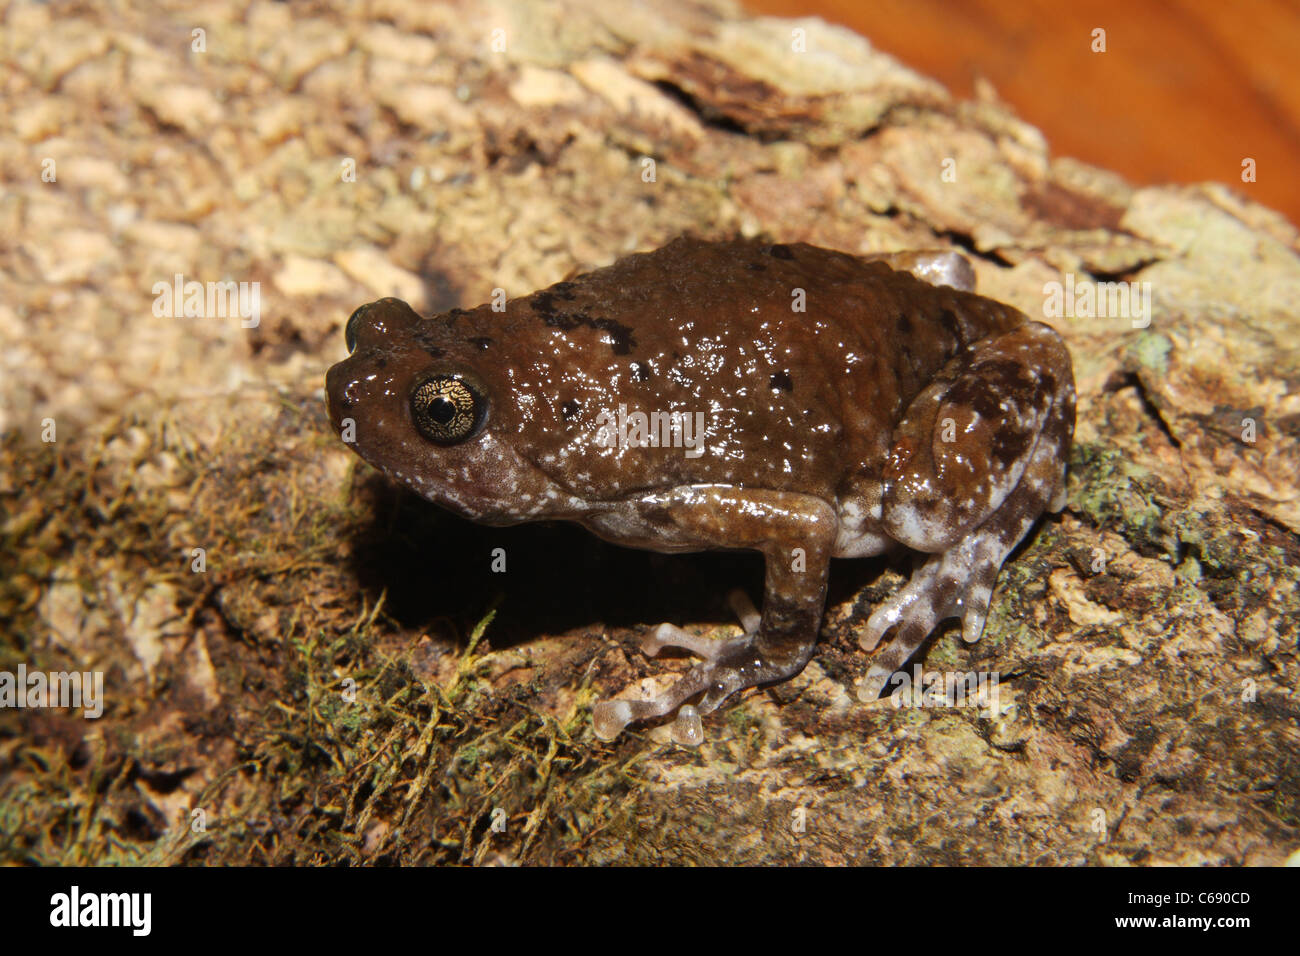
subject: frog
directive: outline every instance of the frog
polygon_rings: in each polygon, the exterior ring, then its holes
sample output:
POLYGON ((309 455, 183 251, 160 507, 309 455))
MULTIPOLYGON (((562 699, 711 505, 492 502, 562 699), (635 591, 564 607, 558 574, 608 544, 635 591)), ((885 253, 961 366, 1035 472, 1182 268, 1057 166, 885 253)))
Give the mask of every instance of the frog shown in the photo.
POLYGON ((862 255, 797 242, 682 236, 653 251, 637 253, 527 295, 424 318, 400 298, 383 298, 356 308, 344 325, 348 356, 326 372, 328 418, 350 448, 383 475, 467 519, 492 526, 555 520, 574 522, 613 544, 670 553, 723 549, 757 551, 765 560, 761 609, 733 591, 741 634, 719 638, 665 623, 646 630, 639 650, 651 657, 670 647, 699 658, 666 689, 650 696, 626 692, 592 706, 592 729, 600 740, 612 741, 630 725, 669 718, 672 740, 691 747, 704 741, 703 717, 747 688, 773 686, 799 675, 815 652, 823 619, 831 559, 912 553, 916 565, 906 583, 872 610, 857 636, 859 647, 874 654, 858 684, 858 698, 872 702, 944 620, 958 618, 964 641, 981 637, 1000 567, 1043 515, 1063 509, 1076 399, 1071 356, 1059 332, 1004 303, 976 294, 971 262, 954 249, 862 255))

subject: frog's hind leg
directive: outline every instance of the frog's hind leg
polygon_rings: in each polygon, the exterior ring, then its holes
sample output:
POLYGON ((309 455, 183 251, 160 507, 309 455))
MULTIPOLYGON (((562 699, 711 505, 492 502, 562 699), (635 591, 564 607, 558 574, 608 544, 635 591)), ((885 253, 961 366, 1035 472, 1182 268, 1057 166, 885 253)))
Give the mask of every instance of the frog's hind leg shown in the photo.
POLYGON ((1057 333, 1040 323, 1029 323, 975 345, 972 356, 954 361, 912 404, 897 431, 886 474, 882 519, 890 535, 909 547, 933 554, 904 587, 873 612, 859 644, 870 651, 890 629, 897 629, 890 646, 878 656, 859 688, 859 699, 875 700, 890 676, 914 654, 941 619, 960 616, 964 639, 972 643, 982 634, 995 581, 1001 565, 1045 510, 1060 510, 1065 504, 1065 464, 1073 431, 1075 396, 1070 358, 1057 333))

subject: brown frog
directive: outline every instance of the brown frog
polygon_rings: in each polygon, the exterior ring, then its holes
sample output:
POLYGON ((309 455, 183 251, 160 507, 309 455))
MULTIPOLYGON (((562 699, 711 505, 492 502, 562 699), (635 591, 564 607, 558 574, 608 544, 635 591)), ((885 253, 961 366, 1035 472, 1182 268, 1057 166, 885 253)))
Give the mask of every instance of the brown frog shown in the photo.
POLYGON ((658 698, 597 703, 592 717, 597 735, 611 740, 628 724, 677 712, 673 736, 685 744, 703 739, 700 717, 743 688, 785 680, 802 670, 813 652, 823 614, 830 558, 872 556, 900 546, 930 555, 906 584, 872 614, 859 641, 866 650, 896 632, 859 686, 862 699, 873 699, 943 618, 959 616, 966 641, 980 637, 1000 565, 1042 513, 1065 505, 1065 464, 1074 427, 1075 396, 1070 355, 1057 333, 1006 305, 972 294, 973 271, 953 253, 896 255, 869 259, 807 245, 683 238, 493 309, 487 305, 424 319, 392 297, 363 305, 346 322, 349 357, 329 370, 325 387, 331 421, 358 454, 391 478, 469 519, 496 526, 543 519, 574 520, 610 542, 667 552, 725 548, 758 550, 766 559, 762 615, 741 605, 743 637, 711 641, 662 624, 642 642, 645 653, 681 646, 703 659, 658 698))

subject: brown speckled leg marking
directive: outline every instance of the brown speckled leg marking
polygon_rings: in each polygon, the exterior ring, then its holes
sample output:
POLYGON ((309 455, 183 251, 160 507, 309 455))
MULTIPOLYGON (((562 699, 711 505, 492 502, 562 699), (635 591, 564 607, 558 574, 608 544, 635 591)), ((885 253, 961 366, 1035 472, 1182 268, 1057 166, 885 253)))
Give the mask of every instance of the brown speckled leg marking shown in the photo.
POLYGON ((703 741, 699 715, 709 713, 733 693, 749 687, 786 679, 798 673, 809 659, 815 645, 824 606, 829 560, 838 525, 830 504, 808 495, 727 487, 695 486, 647 497, 641 508, 670 518, 675 526, 675 540, 684 547, 696 542, 702 546, 721 539, 724 527, 739 547, 760 550, 766 558, 765 593, 761 614, 755 623, 752 606, 735 606, 748 631, 742 637, 722 642, 704 641, 669 625, 659 627, 642 645, 652 655, 664 646, 682 646, 705 658, 658 698, 646 701, 620 699, 598 703, 593 712, 593 727, 601 739, 613 739, 629 723, 663 716, 681 707, 672 732, 677 743, 696 746, 703 741), (696 707, 683 706, 691 697, 703 694, 696 707), (803 551, 797 560, 794 549, 803 551))
POLYGON ((875 700, 891 674, 907 662, 941 619, 960 616, 964 639, 972 643, 982 634, 995 581, 1002 563, 1045 510, 1059 511, 1065 502, 1065 464, 1073 431, 1075 398, 1070 357, 1055 331, 1038 323, 1030 323, 976 345, 970 360, 949 368, 913 402, 895 434, 895 448, 886 476, 883 519, 890 534, 910 547, 935 555, 914 573, 908 583, 873 613, 859 644, 870 651, 891 628, 898 629, 889 647, 877 658, 858 690, 860 699, 875 700), (945 427, 957 437, 951 443, 941 440, 945 427))

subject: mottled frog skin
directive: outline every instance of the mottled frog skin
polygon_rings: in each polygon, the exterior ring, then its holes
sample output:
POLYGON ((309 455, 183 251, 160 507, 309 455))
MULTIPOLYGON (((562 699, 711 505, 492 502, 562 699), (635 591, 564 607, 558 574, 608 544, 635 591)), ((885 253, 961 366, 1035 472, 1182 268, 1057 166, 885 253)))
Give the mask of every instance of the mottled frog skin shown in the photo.
POLYGON ((761 615, 740 605, 744 636, 713 641, 661 624, 642 644, 652 656, 665 646, 683 647, 703 659, 657 699, 599 702, 592 714, 597 735, 610 740, 629 724, 678 712, 673 735, 684 744, 701 740, 703 715, 740 689, 787 679, 802 670, 814 650, 824 607, 830 558, 872 556, 900 546, 929 555, 900 590, 871 614, 859 641, 868 650, 893 631, 858 690, 872 700, 944 617, 960 617, 965 640, 980 637, 999 566, 1044 511, 1064 507, 1066 460, 1073 431, 1075 396, 1070 356, 1057 333, 1012 308, 973 294, 970 264, 953 253, 863 258, 810 245, 683 239, 517 300, 424 318, 392 297, 361 306, 346 323, 350 356, 327 372, 329 418, 355 451, 386 475, 467 518, 495 526, 544 519, 572 520, 617 544, 668 552, 721 548, 757 550, 765 556, 766 576, 761 615), (704 426, 692 452, 686 430, 653 432, 618 430, 619 414, 679 412, 704 426))

